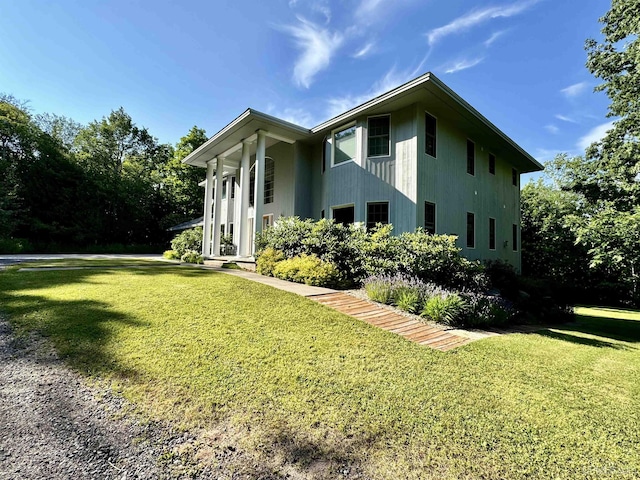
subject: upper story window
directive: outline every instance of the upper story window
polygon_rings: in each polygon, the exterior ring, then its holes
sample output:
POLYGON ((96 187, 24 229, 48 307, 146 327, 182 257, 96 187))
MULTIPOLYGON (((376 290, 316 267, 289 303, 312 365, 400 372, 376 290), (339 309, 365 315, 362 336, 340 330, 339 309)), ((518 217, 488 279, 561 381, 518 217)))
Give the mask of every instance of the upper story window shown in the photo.
POLYGON ((225 179, 222 184, 222 199, 226 199, 227 193, 227 180, 225 179))
POLYGON ((512 183, 514 186, 518 186, 518 176, 519 178, 518 171, 514 168, 512 168, 512 183))
POLYGON ((489 173, 495 175, 496 161, 495 155, 494 155, 490 153, 489 156, 489 173))
POLYGON ((236 178, 234 175, 232 178, 231 176, 231 186, 230 195, 231 199, 233 199, 235 198, 235 194, 236 178))
POLYGON ((333 165, 337 165, 356 159, 356 124, 337 130, 333 134, 333 165))
POLYGON ((264 204, 273 203, 274 199, 274 187, 275 167, 274 160, 269 157, 265 157, 265 166, 264 189, 264 204))
POLYGON ((425 153, 433 157, 436 157, 436 118, 427 113, 425 115, 425 153))
POLYGON ((473 141, 467 140, 467 173, 471 175, 475 175, 475 145, 473 141))
POLYGON ((389 156, 390 154, 390 117, 388 116, 373 117, 368 119, 368 127, 367 132, 368 138, 368 157, 389 156))

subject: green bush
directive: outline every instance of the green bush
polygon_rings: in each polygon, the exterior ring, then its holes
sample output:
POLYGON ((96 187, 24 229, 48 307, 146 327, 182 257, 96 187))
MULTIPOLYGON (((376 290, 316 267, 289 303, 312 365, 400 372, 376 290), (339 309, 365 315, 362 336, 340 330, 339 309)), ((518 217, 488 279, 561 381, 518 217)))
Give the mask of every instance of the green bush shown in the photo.
POLYGON ((260 253, 256 261, 256 269, 257 273, 268 276, 273 276, 273 270, 277 264, 285 259, 284 253, 271 247, 268 247, 260 253))
POLYGON ((180 260, 181 258, 177 251, 173 250, 165 250, 167 251, 163 252, 163 257, 170 260, 180 260))
POLYGON ((181 258, 188 252, 202 252, 202 247, 203 231, 201 227, 197 227, 195 228, 186 230, 176 236, 171 242, 172 251, 174 249, 181 258))
POLYGON ((324 261, 314 255, 310 255, 302 254, 302 255, 287 259, 277 263, 273 271, 274 276, 281 279, 316 286, 334 286, 339 278, 339 273, 336 267, 330 262, 324 261))
POLYGON ((183 262, 187 263, 202 264, 204 263, 202 255, 199 252, 195 251, 187 251, 182 255, 181 260, 183 262))
POLYGON ((0 254, 15 254, 28 252, 33 251, 33 247, 29 241, 25 239, 5 238, 0 238, 0 254))
POLYGON ((427 301, 423 310, 422 315, 436 322, 454 326, 461 325, 465 309, 465 302, 460 295, 453 293, 437 295, 430 298, 427 301))
POLYGON ((465 311, 460 320, 460 325, 469 327, 488 326, 504 326, 515 316, 515 310, 511 304, 500 297, 474 293, 466 292, 461 295, 465 302, 465 311))
POLYGON ((414 314, 419 313, 423 308, 423 300, 422 296, 418 290, 409 288, 405 288, 400 290, 396 293, 395 300, 397 307, 404 311, 414 314))

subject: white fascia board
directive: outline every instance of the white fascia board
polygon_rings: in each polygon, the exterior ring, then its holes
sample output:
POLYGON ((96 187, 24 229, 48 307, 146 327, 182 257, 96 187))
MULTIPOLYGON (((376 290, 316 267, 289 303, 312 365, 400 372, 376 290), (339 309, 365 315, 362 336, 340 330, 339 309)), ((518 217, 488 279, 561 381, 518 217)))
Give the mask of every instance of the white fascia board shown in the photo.
POLYGON ((405 92, 428 81, 432 75, 429 71, 421 76, 406 83, 388 92, 382 94, 358 106, 354 107, 346 112, 330 119, 311 129, 313 134, 345 121, 381 103, 405 92))

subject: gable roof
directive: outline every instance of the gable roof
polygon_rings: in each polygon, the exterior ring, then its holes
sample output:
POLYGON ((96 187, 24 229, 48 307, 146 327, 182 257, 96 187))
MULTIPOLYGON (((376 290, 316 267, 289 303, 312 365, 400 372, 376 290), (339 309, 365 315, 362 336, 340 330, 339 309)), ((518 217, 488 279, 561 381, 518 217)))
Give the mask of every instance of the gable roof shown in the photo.
POLYGON ((478 136, 488 139, 489 143, 506 145, 508 158, 522 173, 542 170, 543 166, 521 147, 433 74, 429 72, 348 110, 310 129, 305 128, 250 108, 214 135, 204 144, 184 159, 184 163, 205 167, 207 160, 221 154, 244 139, 248 138, 260 129, 294 140, 305 140, 324 135, 340 125, 362 116, 389 112, 391 107, 395 110, 404 106, 424 101, 425 93, 429 93, 429 111, 437 111, 456 120, 457 123, 463 122, 472 131, 477 132, 478 136), (455 112, 455 118, 451 112, 455 112))

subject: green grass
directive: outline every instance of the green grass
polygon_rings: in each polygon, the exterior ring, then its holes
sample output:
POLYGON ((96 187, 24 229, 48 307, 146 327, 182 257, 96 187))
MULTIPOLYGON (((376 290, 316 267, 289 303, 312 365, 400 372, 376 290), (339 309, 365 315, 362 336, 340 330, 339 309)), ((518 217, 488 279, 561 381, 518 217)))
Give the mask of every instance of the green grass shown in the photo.
POLYGON ((176 262, 164 260, 137 258, 96 258, 92 259, 74 258, 67 258, 65 259, 59 259, 32 261, 19 264, 21 268, 53 268, 76 267, 107 267, 138 266, 148 266, 169 265, 176 262))
POLYGON ((356 464, 373 478, 599 478, 637 478, 640 471, 640 312, 580 307, 576 323, 534 334, 517 334, 486 339, 445 354, 422 347, 303 298, 222 273, 185 268, 19 272, 12 268, 0 274, 0 304, 20 332, 36 330, 49 337, 63 357, 76 369, 100 381, 108 381, 150 416, 204 431, 218 431, 221 424, 236 432, 240 447, 255 458, 276 463, 286 457, 300 472, 327 465, 356 464))

